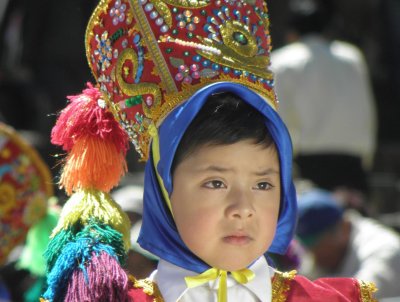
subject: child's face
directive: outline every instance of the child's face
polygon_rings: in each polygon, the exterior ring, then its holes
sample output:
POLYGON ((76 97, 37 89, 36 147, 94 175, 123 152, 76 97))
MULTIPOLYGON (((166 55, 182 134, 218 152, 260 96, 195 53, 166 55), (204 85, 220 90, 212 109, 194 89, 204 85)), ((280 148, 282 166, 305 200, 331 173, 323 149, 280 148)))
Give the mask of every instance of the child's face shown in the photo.
POLYGON ((268 249, 274 237, 278 217, 280 201, 280 174, 278 156, 274 147, 268 147, 254 144, 251 140, 245 140, 229 145, 203 146, 187 157, 176 167, 173 177, 173 189, 171 200, 174 217, 180 236, 191 251, 208 264, 213 267, 230 271, 242 269, 248 266, 268 249))

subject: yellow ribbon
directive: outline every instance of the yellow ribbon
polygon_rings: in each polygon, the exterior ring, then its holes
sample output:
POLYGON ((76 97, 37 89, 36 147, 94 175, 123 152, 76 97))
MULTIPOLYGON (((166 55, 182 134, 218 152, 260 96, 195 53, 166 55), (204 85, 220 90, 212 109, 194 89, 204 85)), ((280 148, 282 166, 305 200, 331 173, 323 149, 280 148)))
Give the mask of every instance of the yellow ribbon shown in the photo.
MULTIPOLYGON (((185 277, 185 281, 188 288, 193 288, 201 285, 210 281, 216 280, 219 276, 218 297, 218 302, 227 302, 227 277, 228 271, 212 268, 198 275, 190 277, 185 277)), ((246 284, 254 278, 255 274, 251 270, 247 269, 242 269, 234 272, 230 272, 232 276, 238 283, 242 284, 246 284)))

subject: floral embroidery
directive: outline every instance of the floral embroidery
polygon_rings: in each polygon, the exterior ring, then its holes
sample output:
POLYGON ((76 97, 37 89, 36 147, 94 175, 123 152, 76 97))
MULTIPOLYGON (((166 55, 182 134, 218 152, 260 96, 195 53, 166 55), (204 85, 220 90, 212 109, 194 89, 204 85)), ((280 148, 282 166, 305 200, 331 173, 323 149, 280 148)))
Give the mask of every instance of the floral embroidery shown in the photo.
POLYGON ((108 37, 108 32, 104 31, 101 36, 101 38, 100 39, 98 35, 96 35, 97 46, 97 50, 94 51, 94 55, 98 56, 98 68, 104 71, 110 66, 110 62, 113 57, 112 49, 111 45, 111 41, 108 37))

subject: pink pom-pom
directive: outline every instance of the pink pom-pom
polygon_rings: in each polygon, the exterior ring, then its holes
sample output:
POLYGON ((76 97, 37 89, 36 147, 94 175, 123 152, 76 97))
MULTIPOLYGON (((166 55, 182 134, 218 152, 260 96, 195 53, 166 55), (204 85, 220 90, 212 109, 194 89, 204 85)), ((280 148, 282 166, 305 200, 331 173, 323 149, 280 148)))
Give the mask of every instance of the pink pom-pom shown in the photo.
POLYGON ((70 103, 60 114, 56 123, 51 132, 51 142, 62 147, 65 151, 69 152, 74 146, 76 141, 81 137, 95 137, 103 140, 110 141, 125 155, 127 151, 129 142, 127 135, 114 118, 112 114, 99 106, 98 101, 101 100, 101 92, 90 83, 87 83, 87 88, 83 90, 82 94, 72 96, 68 96, 70 103))

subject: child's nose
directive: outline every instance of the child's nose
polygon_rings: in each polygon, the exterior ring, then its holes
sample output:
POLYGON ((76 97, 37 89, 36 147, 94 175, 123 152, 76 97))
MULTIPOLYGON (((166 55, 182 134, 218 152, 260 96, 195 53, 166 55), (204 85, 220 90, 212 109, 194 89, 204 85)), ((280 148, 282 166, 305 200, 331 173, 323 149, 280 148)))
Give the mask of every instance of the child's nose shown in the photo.
POLYGON ((244 219, 253 217, 255 213, 255 210, 253 206, 252 198, 250 193, 247 193, 241 190, 237 190, 231 194, 229 204, 226 210, 227 216, 233 218, 240 219, 244 219))

